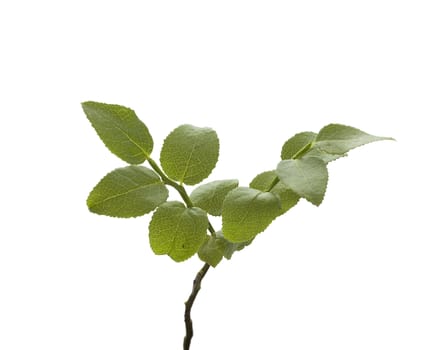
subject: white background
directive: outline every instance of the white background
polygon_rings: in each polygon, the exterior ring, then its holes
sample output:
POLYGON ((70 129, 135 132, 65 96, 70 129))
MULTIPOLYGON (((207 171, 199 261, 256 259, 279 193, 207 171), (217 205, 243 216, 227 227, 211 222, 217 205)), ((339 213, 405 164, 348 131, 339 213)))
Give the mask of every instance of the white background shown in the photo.
POLYGON ((80 101, 91 100, 131 106, 149 128, 156 141, 154 156, 158 156, 162 140, 170 130, 182 123, 214 127, 221 139, 221 157, 209 180, 237 177, 244 186, 259 172, 276 167, 282 142, 300 131, 316 131, 331 121, 351 125, 374 134, 396 137, 397 142, 380 142, 352 151, 349 156, 330 165, 330 181, 324 204, 317 208, 304 201, 261 234, 253 245, 208 273, 193 312, 195 333, 192 349, 389 349, 442 349, 442 233, 440 219, 440 131, 442 80, 442 13, 439 1, 110 1, 6 1, 0 3, 0 144, 1 148, 0 291, 0 348, 6 350, 27 349, 131 349, 180 349, 184 333, 183 306, 201 262, 194 258, 180 265, 151 253, 147 237, 148 217, 124 220, 89 214, 85 202, 88 193, 105 173, 124 164, 103 146, 80 109, 80 101))

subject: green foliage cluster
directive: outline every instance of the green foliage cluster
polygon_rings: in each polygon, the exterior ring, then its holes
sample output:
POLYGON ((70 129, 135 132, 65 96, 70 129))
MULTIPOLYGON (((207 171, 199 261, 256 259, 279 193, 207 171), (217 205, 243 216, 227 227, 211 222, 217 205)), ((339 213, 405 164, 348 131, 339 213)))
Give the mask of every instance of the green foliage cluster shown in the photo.
POLYGON ((98 214, 122 218, 137 217, 154 211, 149 227, 149 241, 154 254, 167 255, 175 261, 181 262, 197 254, 201 260, 215 267, 223 258, 230 259, 233 253, 250 244, 256 236, 267 228, 274 219, 288 211, 303 198, 317 206, 322 203, 327 187, 328 178, 327 163, 344 156, 352 149, 375 141, 392 139, 370 135, 353 127, 337 124, 326 125, 318 133, 304 132, 296 134, 284 143, 281 152, 281 159, 274 169, 258 174, 248 186, 239 186, 238 180, 232 179, 214 181, 199 185, 188 195, 183 185, 197 185, 208 177, 216 165, 219 153, 219 141, 215 130, 188 125, 180 125, 165 138, 160 155, 160 166, 151 158, 154 142, 146 125, 138 118, 133 110, 123 106, 93 102, 85 102, 81 105, 87 117, 103 142, 109 150, 130 165, 112 171, 102 178, 89 195, 87 202, 90 211, 98 214), (222 217, 222 229, 216 232, 209 221, 209 215, 222 217), (169 193, 168 187, 172 187, 180 193, 183 202, 167 201, 169 193), (150 168, 143 166, 144 161, 148 163, 150 168))

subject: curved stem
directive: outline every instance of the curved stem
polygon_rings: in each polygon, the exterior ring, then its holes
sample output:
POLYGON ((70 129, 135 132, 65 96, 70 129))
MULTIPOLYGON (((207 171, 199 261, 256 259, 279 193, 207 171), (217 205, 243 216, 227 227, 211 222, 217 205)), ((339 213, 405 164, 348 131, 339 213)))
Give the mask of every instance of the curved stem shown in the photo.
MULTIPOLYGON (((191 200, 184 187, 176 182, 169 178, 156 163, 154 160, 149 157, 147 159, 153 170, 158 174, 165 184, 169 185, 175 188, 182 198, 188 208, 190 208, 194 206, 191 200)), ((213 237, 215 234, 215 230, 210 222, 208 224, 208 229, 210 233, 211 233, 213 237)))
MULTIPOLYGON (((191 317, 191 310, 193 306, 195 300, 201 288, 201 282, 206 274, 210 267, 209 263, 205 263, 201 270, 197 274, 193 282, 193 286, 192 291, 188 299, 185 303, 185 316, 184 314, 186 333, 183 344, 183 350, 190 350, 190 345, 193 335, 193 325, 191 317)), ((168 177, 156 163, 154 160, 149 157, 147 159, 153 170, 158 174, 165 184, 174 187, 180 195, 188 208, 194 207, 191 200, 184 187, 168 177)), ((215 231, 211 223, 208 221, 208 230, 212 236, 215 236, 215 231)))
POLYGON ((190 198, 182 185, 180 185, 168 177, 156 163, 153 159, 149 158, 147 159, 153 170, 160 176, 164 183, 173 187, 177 190, 180 195, 185 203, 188 207, 192 207, 193 205, 190 199, 190 198))
POLYGON ((201 288, 201 282, 204 277, 211 266, 207 262, 197 274, 193 282, 193 286, 192 291, 188 299, 185 303, 185 315, 184 313, 185 322, 186 334, 184 338, 183 347, 184 350, 189 350, 191 342, 193 335, 193 325, 191 317, 191 310, 195 300, 201 288))

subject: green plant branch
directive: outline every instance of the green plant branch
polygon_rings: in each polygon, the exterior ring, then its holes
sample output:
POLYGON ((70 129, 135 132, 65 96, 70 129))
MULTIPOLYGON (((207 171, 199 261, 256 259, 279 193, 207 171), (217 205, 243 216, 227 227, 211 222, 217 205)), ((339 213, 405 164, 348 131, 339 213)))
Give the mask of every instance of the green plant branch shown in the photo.
MULTIPOLYGON (((193 286, 192 291, 188 299, 185 303, 185 314, 184 314, 186 334, 184 338, 183 347, 184 350, 189 350, 192 337, 193 337, 193 323, 191 317, 191 311, 195 300, 201 288, 201 283, 203 279, 210 267, 206 262, 201 269, 197 274, 193 282, 193 286)), ((147 159, 153 170, 160 176, 164 183, 171 186, 177 190, 180 195, 188 208, 193 207, 193 204, 191 200, 184 187, 171 179, 166 175, 158 165, 152 158, 148 157, 147 159)), ((208 230, 212 236, 215 236, 215 231, 212 225, 209 220, 208 225, 208 230)))
POLYGON ((169 185, 175 188, 182 198, 188 208, 193 207, 193 204, 184 187, 171 179, 166 175, 153 159, 149 157, 148 159, 147 159, 152 168, 161 178, 166 185, 169 185))
MULTIPOLYGON (((148 157, 147 159, 149 163, 152 168, 160 177, 166 185, 169 185, 176 189, 182 198, 184 202, 188 208, 194 207, 194 206, 191 200, 184 187, 171 179, 166 175, 158 165, 152 158, 148 157)), ((209 220, 208 225, 208 231, 212 234, 210 235, 215 236, 215 230, 209 220)))
POLYGON ((197 274, 193 282, 193 286, 192 291, 188 299, 185 303, 185 323, 186 333, 183 344, 183 350, 189 350, 191 342, 193 335, 193 325, 191 317, 191 310, 195 300, 201 288, 201 283, 206 274, 210 267, 206 262, 201 269, 197 274))
MULTIPOLYGON (((310 142, 298 151, 291 159, 295 160, 300 158, 305 154, 312 148, 313 144, 313 142, 310 142)), ((279 177, 275 177, 275 178, 271 184, 270 185, 266 192, 270 192, 280 181, 279 177)))
POLYGON ((329 124, 320 129, 318 133, 306 132, 296 134, 285 142, 281 151, 281 159, 275 169, 258 174, 248 187, 238 187, 238 180, 224 180, 214 181, 201 185, 190 195, 186 192, 185 183, 198 184, 208 177, 217 164, 219 153, 219 141, 216 132, 209 128, 202 128, 187 124, 176 127, 165 139, 161 151, 161 162, 157 164, 150 156, 155 145, 146 125, 140 120, 132 109, 119 105, 88 101, 82 103, 83 110, 100 138, 110 151, 130 165, 115 169, 104 176, 88 195, 87 204, 90 211, 97 214, 123 218, 138 217, 154 211, 149 226, 149 241, 154 254, 167 255, 176 262, 184 261, 197 254, 205 264, 198 272, 193 281, 192 290, 185 304, 184 318, 186 331, 183 343, 184 350, 189 350, 193 336, 191 313, 193 305, 201 288, 201 283, 211 266, 215 267, 223 258, 230 259, 233 253, 242 249, 251 243, 255 237, 266 229, 274 219, 294 206, 302 197, 316 206, 321 204, 327 188, 328 177, 327 164, 331 161, 346 155, 348 151, 372 142, 393 139, 368 134, 358 129, 340 124, 329 124), (207 213, 222 216, 222 235, 217 238, 213 227, 207 218, 207 213), (169 187, 173 187, 179 194, 183 201, 168 201, 169 187), (151 169, 139 165, 147 160, 151 169), (212 236, 208 238, 208 230, 212 236))

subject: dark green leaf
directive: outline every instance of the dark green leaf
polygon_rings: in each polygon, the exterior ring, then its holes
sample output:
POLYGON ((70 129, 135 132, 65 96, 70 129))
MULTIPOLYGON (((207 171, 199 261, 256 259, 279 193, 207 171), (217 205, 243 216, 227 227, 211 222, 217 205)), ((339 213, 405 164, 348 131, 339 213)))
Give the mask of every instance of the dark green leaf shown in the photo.
POLYGON ((393 138, 373 136, 353 127, 337 124, 330 124, 321 129, 316 138, 314 145, 314 147, 318 148, 328 153, 342 155, 352 149, 374 141, 387 140, 393 140, 393 138))
POLYGON ((319 206, 322 201, 326 190, 328 178, 328 174, 326 166, 324 162, 317 158, 312 157, 293 160, 284 160, 279 163, 277 168, 276 173, 280 180, 288 187, 302 197, 314 204, 319 206))
MULTIPOLYGON (((281 204, 281 209, 279 215, 283 214, 298 203, 300 197, 283 183, 280 181, 269 191, 274 194, 275 194, 279 197, 281 204)), ((268 190, 275 180, 277 178, 276 171, 267 171, 258 175, 254 178, 250 184, 250 187, 257 189, 261 191, 268 191, 268 190)))
POLYGON ((190 199, 194 205, 201 208, 207 212, 212 215, 217 216, 221 215, 222 207, 223 202, 227 193, 238 186, 238 180, 218 180, 220 181, 215 181, 204 184, 194 189, 190 195, 190 199))
POLYGON ((192 208, 186 208, 183 203, 172 201, 163 204, 157 208, 152 217, 149 227, 149 238, 151 247, 155 254, 160 255, 167 254, 177 262, 183 261, 194 255, 205 241, 206 233, 208 226, 208 220, 207 215, 202 209, 194 207, 192 208))
POLYGON ((107 174, 96 186, 91 192, 87 200, 87 204, 90 211, 99 214, 115 217, 120 217, 124 218, 140 216, 145 214, 151 211, 166 200, 168 196, 168 190, 159 177, 151 170, 141 166, 127 166, 129 167, 119 168, 107 174))
POLYGON ((248 241, 252 239, 259 233, 266 229, 271 222, 278 216, 281 210, 280 201, 278 197, 273 193, 265 192, 246 187, 239 187, 229 192, 224 201, 222 211, 222 230, 225 238, 231 242, 235 243, 248 241))
POLYGON ((181 125, 170 133, 166 138, 161 151, 160 160, 162 167, 168 176, 177 181, 190 185, 196 184, 208 177, 214 168, 217 162, 219 153, 219 141, 216 132, 209 128, 201 128, 190 125, 181 125))
POLYGON ((83 110, 94 128, 101 139, 111 152, 130 164, 142 164, 150 155, 153 148, 153 140, 147 128, 143 122, 139 120, 134 111, 126 107, 112 104, 107 104, 89 101, 82 103, 83 110))

